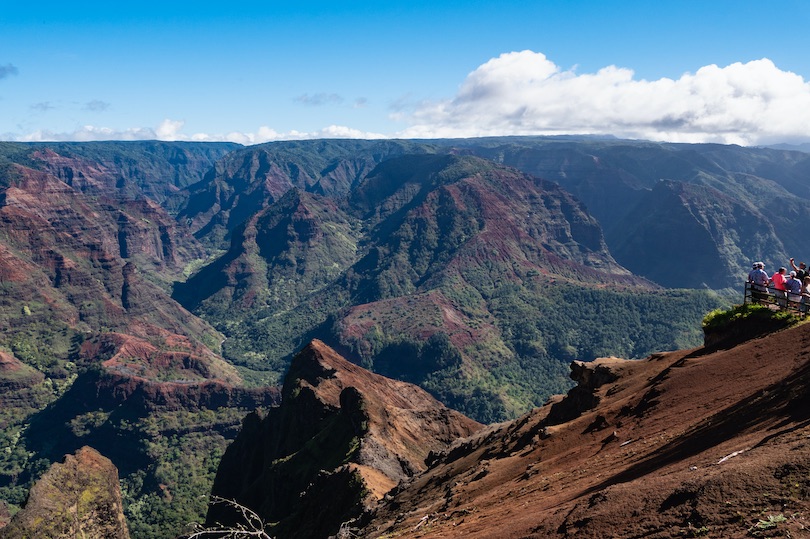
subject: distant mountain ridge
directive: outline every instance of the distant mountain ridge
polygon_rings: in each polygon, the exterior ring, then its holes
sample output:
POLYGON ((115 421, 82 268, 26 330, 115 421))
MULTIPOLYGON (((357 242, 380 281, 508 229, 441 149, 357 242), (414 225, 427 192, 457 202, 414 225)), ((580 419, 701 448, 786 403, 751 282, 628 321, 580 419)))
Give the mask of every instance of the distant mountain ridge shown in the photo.
POLYGON ((439 142, 481 156, 557 183, 581 200, 602 226, 608 246, 618 262, 635 273, 669 287, 699 287, 704 284, 712 289, 739 285, 752 260, 764 260, 773 269, 785 264, 790 255, 799 260, 810 260, 810 251, 802 240, 803 225, 810 216, 810 155, 801 152, 711 144, 682 144, 616 140, 570 140, 554 138, 495 137, 490 139, 449 140, 439 142), (679 278, 664 267, 648 264, 649 231, 631 222, 631 215, 649 224, 660 213, 680 212, 680 218, 671 215, 655 225, 666 238, 678 237, 679 229, 691 231, 706 238, 701 248, 690 241, 661 240, 666 247, 663 253, 670 261, 693 260, 689 267, 703 278, 700 282, 684 271, 679 278), (673 197, 668 208, 649 206, 649 195, 660 181, 687 184, 683 189, 697 189, 688 206, 673 197), (726 206, 712 206, 718 197, 726 200, 726 206), (728 204, 737 206, 732 212, 728 204))
POLYGON ((25 151, 30 152, 28 158, 34 166, 40 167, 58 177, 66 183, 82 191, 109 196, 113 191, 130 198, 146 197, 164 206, 175 206, 179 203, 170 201, 181 190, 198 181, 211 169, 218 160, 242 146, 232 143, 202 143, 146 141, 110 142, 63 143, 32 143, 25 145, 25 151))
POLYGON ((431 145, 400 141, 318 140, 320 141, 281 142, 254 146, 230 153, 218 163, 202 181, 188 188, 188 201, 180 212, 178 218, 189 222, 197 237, 221 246, 223 238, 257 211, 279 199, 291 188, 331 197, 343 196, 378 164, 393 156, 418 153, 429 153, 435 151, 431 145))
POLYGON ((806 153, 810 153, 810 143, 796 144, 781 143, 767 146, 766 147, 778 150, 797 151, 801 151, 806 153))

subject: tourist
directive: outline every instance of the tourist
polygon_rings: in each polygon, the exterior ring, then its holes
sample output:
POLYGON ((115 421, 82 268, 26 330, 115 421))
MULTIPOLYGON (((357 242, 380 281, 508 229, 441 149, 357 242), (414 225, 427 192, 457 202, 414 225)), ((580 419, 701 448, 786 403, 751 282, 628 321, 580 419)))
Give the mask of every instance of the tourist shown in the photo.
POLYGON ((803 281, 802 292, 802 312, 807 313, 810 309, 810 276, 806 276, 803 281))
POLYGON ((787 271, 785 267, 780 267, 778 271, 774 273, 769 282, 773 285, 774 294, 780 307, 786 307, 786 293, 785 284, 787 271))
POLYGON ((752 291, 752 297, 756 300, 768 300, 768 288, 767 288, 769 280, 768 274, 764 270, 764 262, 755 262, 752 269, 749 273, 748 278, 748 282, 752 291))
POLYGON ((785 283, 785 288, 788 293, 788 300, 790 303, 790 307, 797 308, 800 301, 801 301, 803 288, 802 283, 797 277, 797 272, 791 270, 790 276, 785 283))
POLYGON ((796 276, 798 280, 803 282, 804 278, 810 274, 805 263, 801 261, 797 267, 794 262, 794 258, 790 258, 789 260, 792 268, 796 273, 796 276))

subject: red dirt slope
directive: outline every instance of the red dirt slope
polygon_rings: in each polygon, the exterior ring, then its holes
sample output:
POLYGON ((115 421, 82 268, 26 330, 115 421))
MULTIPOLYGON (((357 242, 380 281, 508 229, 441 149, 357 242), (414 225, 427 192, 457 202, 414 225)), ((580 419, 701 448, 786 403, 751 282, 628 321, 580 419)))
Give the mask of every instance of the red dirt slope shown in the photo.
POLYGON ((744 343, 732 349, 713 352, 701 349, 656 355, 642 361, 609 360, 577 369, 580 384, 565 400, 597 406, 570 421, 553 425, 571 416, 562 404, 549 404, 513 422, 497 426, 459 443, 436 461, 428 471, 398 488, 360 533, 364 537, 566 538, 783 537, 810 537, 810 323, 744 343))

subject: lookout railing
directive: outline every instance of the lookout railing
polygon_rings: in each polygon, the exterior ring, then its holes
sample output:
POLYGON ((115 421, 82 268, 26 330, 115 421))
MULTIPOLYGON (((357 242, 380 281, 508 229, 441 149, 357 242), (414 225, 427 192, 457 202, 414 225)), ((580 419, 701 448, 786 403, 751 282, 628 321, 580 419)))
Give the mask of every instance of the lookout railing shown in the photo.
POLYGON ((775 310, 788 310, 793 312, 800 316, 804 316, 810 309, 810 297, 798 294, 794 294, 769 288, 762 289, 759 285, 755 285, 749 282, 745 283, 744 304, 761 304, 775 310))

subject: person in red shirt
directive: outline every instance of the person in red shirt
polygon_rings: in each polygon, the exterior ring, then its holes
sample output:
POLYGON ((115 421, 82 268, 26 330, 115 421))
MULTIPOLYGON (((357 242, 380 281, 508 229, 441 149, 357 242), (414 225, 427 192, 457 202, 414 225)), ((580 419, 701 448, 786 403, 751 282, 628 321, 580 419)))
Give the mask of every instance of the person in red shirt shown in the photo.
POLYGON ((785 306, 786 290, 785 286, 786 278, 786 267, 780 267, 778 271, 774 273, 772 277, 770 278, 778 304, 783 307, 785 306))

